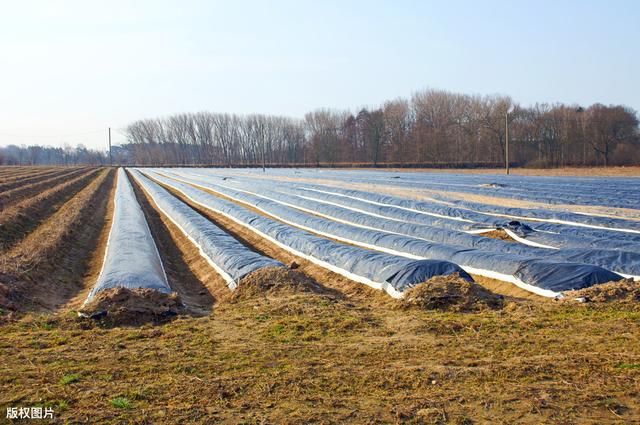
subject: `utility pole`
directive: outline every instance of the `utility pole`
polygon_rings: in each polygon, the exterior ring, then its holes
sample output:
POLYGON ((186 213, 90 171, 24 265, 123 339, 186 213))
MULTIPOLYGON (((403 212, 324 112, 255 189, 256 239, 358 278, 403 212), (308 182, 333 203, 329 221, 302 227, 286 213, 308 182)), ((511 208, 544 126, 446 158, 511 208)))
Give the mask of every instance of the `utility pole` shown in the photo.
POLYGON ((262 145, 262 163, 263 173, 266 172, 265 167, 266 169, 265 160, 265 141, 263 136, 262 145))
POLYGON ((509 175, 509 136, 508 115, 508 109, 506 109, 505 112, 505 158, 506 174, 509 175))
POLYGON ((108 130, 108 134, 109 152, 109 158, 110 166, 114 165, 113 164, 112 161, 112 157, 111 140, 111 129, 109 126, 108 130))

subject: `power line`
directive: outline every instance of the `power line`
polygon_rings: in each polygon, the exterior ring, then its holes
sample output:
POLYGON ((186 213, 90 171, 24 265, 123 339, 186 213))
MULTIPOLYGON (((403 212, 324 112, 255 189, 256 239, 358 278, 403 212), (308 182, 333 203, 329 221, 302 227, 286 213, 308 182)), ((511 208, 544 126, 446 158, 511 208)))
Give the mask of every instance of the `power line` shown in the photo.
POLYGON ((0 132, 0 136, 12 137, 25 138, 35 138, 33 139, 42 138, 54 138, 71 137, 75 137, 79 136, 96 134, 100 133, 104 133, 104 129, 99 130, 77 133, 66 134, 54 135, 47 134, 45 135, 27 135, 23 134, 21 135, 8 133, 0 132))

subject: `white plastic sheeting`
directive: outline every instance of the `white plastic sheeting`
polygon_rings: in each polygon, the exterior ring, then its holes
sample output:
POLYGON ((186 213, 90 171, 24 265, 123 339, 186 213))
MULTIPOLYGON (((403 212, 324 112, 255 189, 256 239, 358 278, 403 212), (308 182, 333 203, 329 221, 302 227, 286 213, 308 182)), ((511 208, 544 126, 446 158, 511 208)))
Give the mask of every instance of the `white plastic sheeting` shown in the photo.
POLYGON ((230 235, 168 192, 159 185, 146 177, 136 170, 132 170, 132 174, 154 201, 156 205, 191 241, 199 249, 200 253, 207 261, 226 281, 229 289, 234 290, 243 277, 256 270, 269 266, 284 267, 282 263, 254 252, 243 245, 230 235))
POLYGON ((124 287, 129 289, 142 288, 149 288, 165 293, 171 293, 160 257, 142 210, 138 204, 132 187, 124 170, 120 168, 118 172, 117 184, 114 203, 114 213, 101 272, 95 285, 87 297, 88 302, 99 292, 109 288, 124 287))
MULTIPOLYGON (((343 218, 350 220, 364 219, 369 226, 355 226, 344 221, 338 222, 332 216, 327 219, 297 211, 288 202, 296 202, 293 197, 283 194, 277 195, 257 183, 256 189, 260 194, 231 187, 225 184, 211 183, 195 178, 187 178, 186 182, 198 185, 254 207, 288 224, 337 240, 396 255, 417 259, 426 259, 444 261, 448 260, 458 264, 467 272, 511 282, 525 289, 540 295, 554 297, 562 290, 575 289, 622 278, 620 276, 596 266, 545 259, 543 249, 541 257, 511 253, 503 253, 482 249, 474 249, 475 243, 465 247, 432 242, 405 235, 409 233, 419 233, 420 227, 408 224, 403 226, 401 233, 376 230, 374 226, 381 219, 346 210, 343 218), (280 201, 261 195, 270 194, 278 197, 280 201)), ((492 239, 482 238, 462 233, 449 235, 451 240, 459 242, 463 238, 485 239, 488 243, 507 244, 492 239)), ((323 206, 306 199, 312 209, 307 211, 312 213, 323 206)), ((323 212, 331 212, 324 208, 323 212)))
POLYGON ((467 280, 472 281, 471 277, 461 268, 452 262, 439 260, 415 260, 338 243, 254 213, 233 203, 209 194, 190 185, 173 180, 145 169, 144 173, 177 190, 193 202, 231 219, 284 249, 323 267, 356 281, 387 292, 391 296, 398 298, 402 296, 403 291, 436 275, 446 275, 457 273, 467 280))

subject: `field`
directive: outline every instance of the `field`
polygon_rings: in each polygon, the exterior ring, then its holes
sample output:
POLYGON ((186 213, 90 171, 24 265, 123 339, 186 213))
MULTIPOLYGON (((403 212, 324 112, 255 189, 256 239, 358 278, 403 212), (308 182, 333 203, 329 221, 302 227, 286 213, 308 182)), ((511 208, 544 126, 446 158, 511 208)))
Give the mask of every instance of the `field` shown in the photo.
POLYGON ((55 422, 160 423, 636 423, 640 422, 640 287, 640 179, 632 176, 548 176, 358 170, 148 169, 0 167, 0 404, 3 421, 7 407, 52 407, 55 422))

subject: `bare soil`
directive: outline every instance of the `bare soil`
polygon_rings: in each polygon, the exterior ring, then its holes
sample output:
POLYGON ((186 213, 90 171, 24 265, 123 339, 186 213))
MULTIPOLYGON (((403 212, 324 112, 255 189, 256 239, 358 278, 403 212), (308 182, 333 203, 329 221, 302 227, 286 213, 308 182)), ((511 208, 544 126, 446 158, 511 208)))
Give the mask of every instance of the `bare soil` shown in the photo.
POLYGON ((32 231, 44 220, 52 214, 81 189, 97 176, 99 170, 95 169, 63 182, 51 188, 3 209, 0 213, 0 252, 5 251, 32 231))
POLYGON ((61 169, 62 167, 55 166, 49 167, 14 167, 0 166, 0 182, 4 182, 8 180, 16 177, 25 176, 31 176, 54 171, 61 169))
POLYGON ((114 171, 102 170, 96 179, 65 204, 54 214, 23 240, 8 251, 0 255, 0 282, 11 290, 8 298, 24 310, 52 311, 69 300, 78 291, 82 289, 82 279, 104 224, 107 201, 114 176, 114 171))
POLYGON ((61 169, 57 169, 49 171, 31 173, 9 178, 0 178, 0 193, 11 189, 36 183, 52 177, 64 175, 75 170, 72 168, 61 169))
POLYGON ((12 204, 20 201, 28 197, 33 196, 58 184, 73 176, 78 175, 87 171, 87 169, 83 168, 64 173, 64 174, 48 178, 39 182, 18 187, 0 193, 0 208, 5 208, 12 204))
POLYGON ((549 299, 535 294, 529 291, 527 291, 511 283, 478 275, 472 275, 474 281, 491 291, 497 294, 504 296, 506 300, 517 302, 543 302, 541 303, 549 302, 549 299))
POLYGON ((479 235, 479 236, 492 238, 501 240, 506 242, 517 243, 519 243, 505 232, 506 231, 499 229, 501 230, 495 230, 488 232, 483 233, 479 235))

